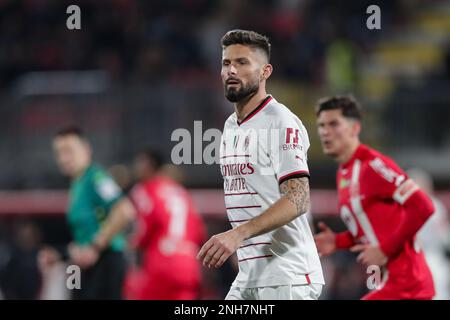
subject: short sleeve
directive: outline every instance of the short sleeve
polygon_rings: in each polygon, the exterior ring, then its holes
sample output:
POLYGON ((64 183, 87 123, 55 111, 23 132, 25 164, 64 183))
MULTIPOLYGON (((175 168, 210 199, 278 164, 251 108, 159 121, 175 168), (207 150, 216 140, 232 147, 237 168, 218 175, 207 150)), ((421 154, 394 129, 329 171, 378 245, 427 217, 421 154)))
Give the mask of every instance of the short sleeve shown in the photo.
POLYGON ((275 131, 271 138, 271 158, 273 162, 275 174, 276 174, 279 184, 292 178, 305 177, 309 177, 309 171, 307 163, 307 152, 309 148, 309 140, 307 132, 300 120, 293 114, 281 117, 274 126, 275 131))
POLYGON ((97 196, 98 202, 99 200, 99 205, 104 207, 108 212, 117 201, 120 200, 123 194, 120 188, 110 175, 105 172, 99 171, 94 174, 93 181, 94 191, 97 196))
POLYGON ((368 163, 367 181, 370 181, 371 188, 380 198, 391 199, 402 205, 416 192, 419 188, 392 160, 376 157, 368 163))

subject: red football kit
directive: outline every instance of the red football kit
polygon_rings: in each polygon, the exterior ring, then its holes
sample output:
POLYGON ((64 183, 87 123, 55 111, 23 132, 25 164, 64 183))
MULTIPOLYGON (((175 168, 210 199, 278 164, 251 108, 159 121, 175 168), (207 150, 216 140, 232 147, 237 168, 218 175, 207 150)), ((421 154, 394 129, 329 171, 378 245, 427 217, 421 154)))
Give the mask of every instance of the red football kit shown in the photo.
POLYGON ((415 234, 434 211, 432 202, 403 171, 389 158, 366 146, 361 144, 350 160, 338 168, 337 181, 340 215, 349 230, 336 235, 336 246, 341 249, 350 247, 358 243, 366 243, 379 246, 388 258, 388 262, 382 271, 383 280, 380 287, 367 294, 363 299, 432 299, 435 293, 432 276, 422 252, 415 243, 415 234))
POLYGON ((201 267, 196 258, 198 252, 205 239, 205 230, 203 221, 196 211, 191 198, 187 190, 173 180, 159 175, 149 181, 137 184, 131 191, 131 198, 137 209, 138 215, 135 235, 131 245, 142 250, 144 255, 141 269, 129 271, 125 288, 126 296, 130 299, 166 300, 191 299, 198 299, 201 282, 201 267))

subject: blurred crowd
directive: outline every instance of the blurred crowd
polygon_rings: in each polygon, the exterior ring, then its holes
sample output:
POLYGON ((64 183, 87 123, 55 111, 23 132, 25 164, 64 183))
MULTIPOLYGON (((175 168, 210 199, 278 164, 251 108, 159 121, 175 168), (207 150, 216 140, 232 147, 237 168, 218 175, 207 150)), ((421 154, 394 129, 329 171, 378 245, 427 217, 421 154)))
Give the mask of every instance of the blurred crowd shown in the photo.
MULTIPOLYGON (((252 28, 271 37, 274 48, 273 63, 278 66, 275 77, 301 80, 319 84, 323 81, 328 47, 335 53, 340 52, 350 56, 350 68, 352 63, 352 52, 368 50, 381 33, 370 33, 365 27, 366 17, 365 12, 371 1, 291 0, 243 1, 201 0, 143 1, 120 0, 100 1, 84 0, 75 2, 81 9, 81 32, 68 32, 66 26, 66 9, 73 1, 40 0, 35 1, 0 1, 0 87, 6 87, 22 74, 29 71, 104 69, 114 79, 121 82, 156 82, 166 79, 177 81, 201 81, 209 76, 216 77, 218 68, 217 58, 220 54, 219 38, 230 28, 252 28)), ((383 6, 383 28, 388 28, 394 15, 398 21, 408 6, 406 1, 380 1, 383 6)))

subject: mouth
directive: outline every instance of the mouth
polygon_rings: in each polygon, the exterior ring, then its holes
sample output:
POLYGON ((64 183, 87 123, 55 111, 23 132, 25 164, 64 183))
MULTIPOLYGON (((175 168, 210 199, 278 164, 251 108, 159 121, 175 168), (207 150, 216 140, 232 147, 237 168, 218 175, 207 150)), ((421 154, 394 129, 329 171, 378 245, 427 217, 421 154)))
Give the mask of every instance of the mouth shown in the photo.
POLYGON ((322 140, 322 146, 325 148, 330 148, 332 146, 332 142, 328 140, 324 140, 323 142, 322 140))
POLYGON ((227 86, 238 85, 240 84, 240 81, 235 79, 228 79, 226 82, 226 84, 227 86))

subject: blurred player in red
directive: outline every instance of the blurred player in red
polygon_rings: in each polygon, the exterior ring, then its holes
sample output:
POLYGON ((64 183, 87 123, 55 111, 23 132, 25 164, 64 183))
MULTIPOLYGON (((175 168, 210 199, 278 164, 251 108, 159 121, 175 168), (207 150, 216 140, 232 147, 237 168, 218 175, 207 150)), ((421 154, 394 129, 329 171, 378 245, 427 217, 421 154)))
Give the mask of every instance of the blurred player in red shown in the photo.
POLYGON ((329 255, 339 249, 349 249, 353 252, 358 252, 357 261, 366 266, 379 265, 382 272, 381 282, 377 288, 362 298, 366 300, 391 299, 432 299, 435 293, 432 276, 423 254, 415 242, 415 235, 433 213, 434 207, 428 196, 389 158, 361 143, 359 139, 361 128, 361 114, 359 105, 353 98, 342 96, 320 99, 316 111, 319 135, 324 153, 333 158, 340 164, 337 175, 340 214, 349 231, 336 234, 323 223, 318 223, 322 231, 314 237, 321 256, 329 255))
POLYGON ((174 180, 165 175, 161 174, 162 161, 160 156, 155 152, 148 150, 138 153, 135 159, 134 166, 139 182, 131 191, 130 195, 138 211, 136 230, 131 242, 133 247, 142 251, 142 262, 140 267, 129 272, 125 287, 125 296, 129 299, 162 300, 191 300, 199 298, 201 286, 201 271, 200 264, 196 259, 196 255, 205 238, 204 223, 194 207, 193 202, 187 190, 174 180))

